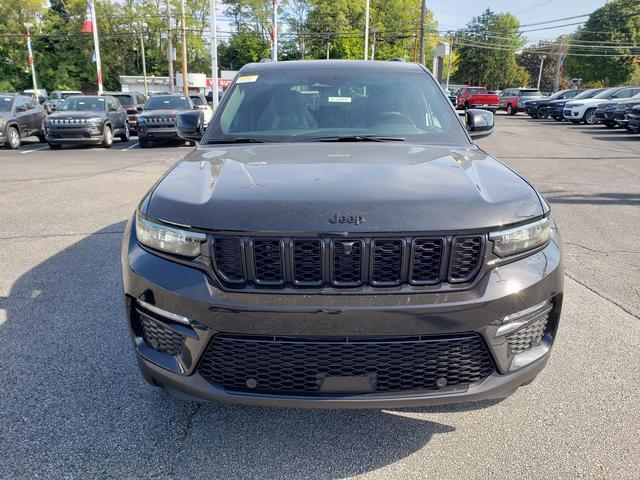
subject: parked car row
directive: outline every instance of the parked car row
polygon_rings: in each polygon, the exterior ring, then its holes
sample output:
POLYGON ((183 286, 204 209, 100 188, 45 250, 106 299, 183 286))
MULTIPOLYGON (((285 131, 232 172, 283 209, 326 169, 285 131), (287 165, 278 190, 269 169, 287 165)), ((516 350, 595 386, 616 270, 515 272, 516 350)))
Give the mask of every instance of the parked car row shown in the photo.
POLYGON ((620 127, 632 131, 640 131, 640 125, 631 117, 640 113, 640 86, 624 86, 619 87, 560 91, 547 98, 527 102, 525 108, 527 113, 533 118, 552 118, 557 121, 565 120, 577 124, 583 123, 589 125, 602 124, 608 128, 620 127), (637 106, 638 110, 634 111, 637 106))
POLYGON ((202 110, 205 125, 213 114, 203 95, 161 94, 155 95, 146 100, 144 96, 136 93, 114 92, 101 95, 84 95, 80 92, 70 92, 54 91, 49 99, 57 103, 50 105, 51 113, 31 95, 15 93, 0 94, 0 145, 13 149, 19 148, 23 138, 35 136, 42 142, 47 142, 51 149, 59 149, 64 145, 91 144, 107 148, 111 146, 115 138, 125 141, 129 141, 131 134, 136 134, 141 148, 147 148, 153 142, 160 140, 183 140, 177 135, 176 124, 176 117, 179 112, 190 110, 202 110))

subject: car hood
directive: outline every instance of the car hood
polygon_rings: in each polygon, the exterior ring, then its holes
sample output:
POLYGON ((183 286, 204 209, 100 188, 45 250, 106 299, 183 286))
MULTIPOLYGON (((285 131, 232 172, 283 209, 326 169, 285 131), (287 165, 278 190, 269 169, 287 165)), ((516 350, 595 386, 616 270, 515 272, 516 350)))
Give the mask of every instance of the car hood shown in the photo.
POLYGON ((0 112, 0 118, 9 118, 14 116, 14 114, 13 113, 9 111, 10 112, 0 112))
POLYGON ((78 111, 68 110, 70 111, 56 112, 51 114, 46 117, 49 119, 82 119, 87 118, 104 117, 106 112, 94 111, 78 111))
POLYGON ((299 232, 390 232, 455 231, 493 228, 522 221, 543 214, 540 198, 531 186, 506 166, 473 146, 456 148, 403 144, 294 143, 287 144, 248 146, 202 146, 168 172, 141 205, 141 210, 153 218, 177 224, 224 231, 299 232), (362 221, 342 222, 341 216, 358 218, 362 221))

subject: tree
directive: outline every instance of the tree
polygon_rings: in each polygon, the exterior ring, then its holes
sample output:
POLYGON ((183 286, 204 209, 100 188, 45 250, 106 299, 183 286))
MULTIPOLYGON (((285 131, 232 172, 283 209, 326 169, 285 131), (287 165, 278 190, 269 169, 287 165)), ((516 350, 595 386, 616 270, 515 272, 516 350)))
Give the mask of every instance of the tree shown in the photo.
POLYGON ((519 32, 519 22, 514 16, 508 13, 496 14, 487 8, 479 17, 474 17, 466 27, 456 33, 456 41, 454 45, 457 55, 456 65, 457 71, 457 79, 466 83, 483 85, 495 89, 529 84, 529 75, 525 69, 516 63, 515 52, 524 45, 524 41, 519 32))
POLYGON ((540 89, 544 91, 554 91, 555 78, 558 56, 558 49, 555 42, 547 41, 541 41, 535 45, 524 49, 516 55, 516 60, 518 65, 526 70, 531 82, 532 86, 536 86, 540 68, 541 59, 544 55, 543 69, 541 78, 540 89))
POLYGON ((222 42, 218 47, 218 60, 220 69, 237 70, 247 63, 259 61, 270 56, 270 43, 257 33, 243 29, 235 34, 226 42, 222 42))
POLYGON ((629 82, 634 74, 636 69, 633 63, 632 49, 627 47, 614 47, 615 43, 624 45, 635 44, 640 40, 640 11, 638 11, 638 2, 634 0, 613 0, 592 13, 585 25, 574 34, 570 42, 569 54, 564 64, 565 72, 574 77, 579 77, 588 82, 596 82, 605 85, 619 85, 629 82))

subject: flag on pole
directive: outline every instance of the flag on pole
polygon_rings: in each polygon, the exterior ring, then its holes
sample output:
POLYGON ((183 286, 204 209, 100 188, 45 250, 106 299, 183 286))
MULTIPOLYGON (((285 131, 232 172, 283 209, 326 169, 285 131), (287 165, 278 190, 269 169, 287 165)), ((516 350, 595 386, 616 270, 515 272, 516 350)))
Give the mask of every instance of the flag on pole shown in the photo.
POLYGON ((84 22, 83 22, 81 31, 84 33, 92 33, 93 31, 91 4, 89 1, 87 4, 87 8, 85 17, 84 22))

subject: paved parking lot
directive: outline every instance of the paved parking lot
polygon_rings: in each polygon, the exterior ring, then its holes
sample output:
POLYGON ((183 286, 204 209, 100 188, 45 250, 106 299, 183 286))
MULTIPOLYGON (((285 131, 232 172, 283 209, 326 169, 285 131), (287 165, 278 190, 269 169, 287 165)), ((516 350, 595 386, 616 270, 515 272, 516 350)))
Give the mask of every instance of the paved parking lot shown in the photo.
POLYGON ((141 151, 135 142, 115 144, 112 149, 70 148, 52 152, 41 144, 29 143, 16 152, 0 150, 0 478, 290 478, 329 479, 356 476, 363 478, 640 478, 640 435, 640 243, 640 138, 620 131, 498 115, 495 134, 479 142, 486 151, 497 156, 533 182, 549 199, 563 235, 566 271, 565 305, 559 336, 549 366, 534 383, 505 400, 452 407, 373 411, 322 411, 288 410, 179 402, 142 382, 135 365, 123 315, 119 255, 124 224, 140 197, 172 163, 189 151, 188 147, 159 147, 141 151))

